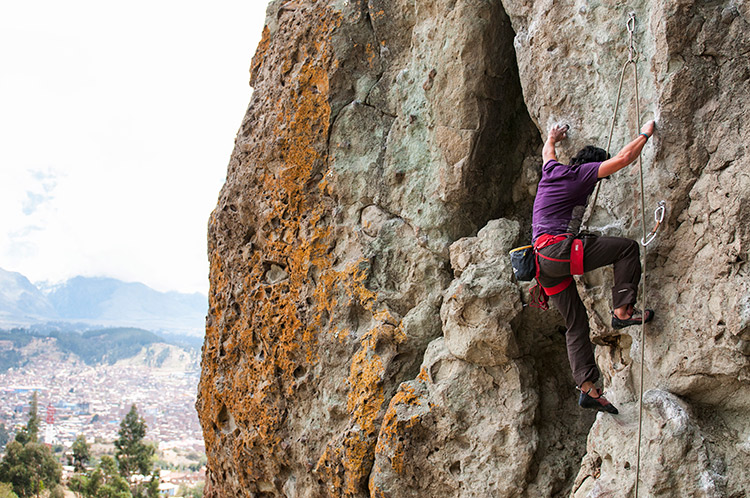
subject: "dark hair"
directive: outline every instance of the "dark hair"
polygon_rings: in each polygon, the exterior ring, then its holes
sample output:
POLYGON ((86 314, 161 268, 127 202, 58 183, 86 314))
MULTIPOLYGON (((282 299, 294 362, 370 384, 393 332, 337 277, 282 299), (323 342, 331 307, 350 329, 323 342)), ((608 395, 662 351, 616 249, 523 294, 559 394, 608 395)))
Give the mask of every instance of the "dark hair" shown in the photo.
POLYGON ((609 154, 603 149, 591 145, 587 145, 571 158, 571 165, 577 165, 594 162, 602 162, 610 158, 609 154))

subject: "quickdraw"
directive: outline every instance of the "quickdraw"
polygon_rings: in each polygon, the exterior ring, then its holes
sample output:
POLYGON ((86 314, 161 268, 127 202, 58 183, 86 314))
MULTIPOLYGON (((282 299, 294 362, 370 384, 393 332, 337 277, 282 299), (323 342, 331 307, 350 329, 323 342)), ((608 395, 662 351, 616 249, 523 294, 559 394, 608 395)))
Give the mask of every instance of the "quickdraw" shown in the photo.
POLYGON ((644 247, 651 243, 655 238, 658 231, 664 219, 666 208, 666 203, 664 200, 660 200, 654 212, 654 219, 656 224, 649 234, 641 238, 641 243, 644 247))

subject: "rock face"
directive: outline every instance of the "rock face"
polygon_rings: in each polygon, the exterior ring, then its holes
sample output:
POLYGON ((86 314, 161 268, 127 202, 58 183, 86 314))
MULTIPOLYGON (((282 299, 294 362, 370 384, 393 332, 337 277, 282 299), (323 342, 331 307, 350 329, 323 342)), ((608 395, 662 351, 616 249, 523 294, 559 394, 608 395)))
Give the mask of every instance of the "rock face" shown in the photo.
MULTIPOLYGON (((206 497, 412 497, 633 496, 637 471, 641 496, 746 496, 750 464, 750 231, 750 168, 745 145, 750 138, 744 110, 750 102, 750 8, 746 2, 673 0, 621 2, 531 2, 511 0, 303 0, 269 3, 266 27, 251 67, 252 100, 238 134, 225 185, 209 222, 210 302, 197 407, 209 452, 206 497), (614 332, 609 326, 611 271, 602 268, 576 282, 587 305, 603 382, 621 415, 595 415, 578 409, 559 314, 524 307, 528 286, 514 282, 506 252, 530 238, 530 213, 540 169, 542 138, 553 123, 566 122, 573 128, 557 153, 564 159, 587 143, 606 145, 621 70, 628 57, 627 18, 634 11, 641 116, 635 116, 635 86, 629 68, 613 139, 613 153, 637 133, 636 121, 657 118, 658 134, 644 149, 646 220, 659 200, 666 200, 667 213, 658 239, 646 248, 646 303, 658 311, 643 340, 638 327, 614 332), (645 385, 640 467, 637 462, 640 371, 645 385)), ((589 226, 605 233, 640 238, 642 232, 638 175, 624 170, 603 184, 589 226)))

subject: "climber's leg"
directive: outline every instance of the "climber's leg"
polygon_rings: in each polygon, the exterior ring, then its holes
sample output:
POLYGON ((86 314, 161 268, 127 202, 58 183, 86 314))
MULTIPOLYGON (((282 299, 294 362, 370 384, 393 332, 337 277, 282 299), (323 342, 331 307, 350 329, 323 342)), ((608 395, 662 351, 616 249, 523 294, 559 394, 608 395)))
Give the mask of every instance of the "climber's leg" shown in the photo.
POLYGON ((632 305, 636 303, 638 286, 640 280, 641 270, 639 247, 638 242, 631 239, 619 237, 588 237, 583 239, 584 245, 584 271, 589 271, 606 265, 613 264, 614 276, 614 285, 612 289, 613 304, 616 314, 621 314, 621 317, 629 316, 632 311, 632 305))
POLYGON ((589 328, 587 311, 578 294, 575 283, 572 283, 563 291, 550 297, 550 301, 557 307, 563 317, 567 328, 566 335, 566 344, 570 365, 576 385, 581 386, 587 381, 593 383, 599 379, 599 370, 595 362, 593 348, 589 338, 589 328))

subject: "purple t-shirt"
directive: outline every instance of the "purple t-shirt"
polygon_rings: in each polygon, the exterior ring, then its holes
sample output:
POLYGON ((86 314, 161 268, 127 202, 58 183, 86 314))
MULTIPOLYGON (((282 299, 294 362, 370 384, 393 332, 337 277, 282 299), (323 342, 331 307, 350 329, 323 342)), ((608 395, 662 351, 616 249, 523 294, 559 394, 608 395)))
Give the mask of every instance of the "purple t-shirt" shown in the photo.
POLYGON ((598 170, 601 162, 587 163, 573 166, 564 164, 552 159, 544 164, 534 203, 532 222, 532 240, 535 241, 543 233, 554 235, 578 231, 588 198, 593 191, 598 180, 598 170))

